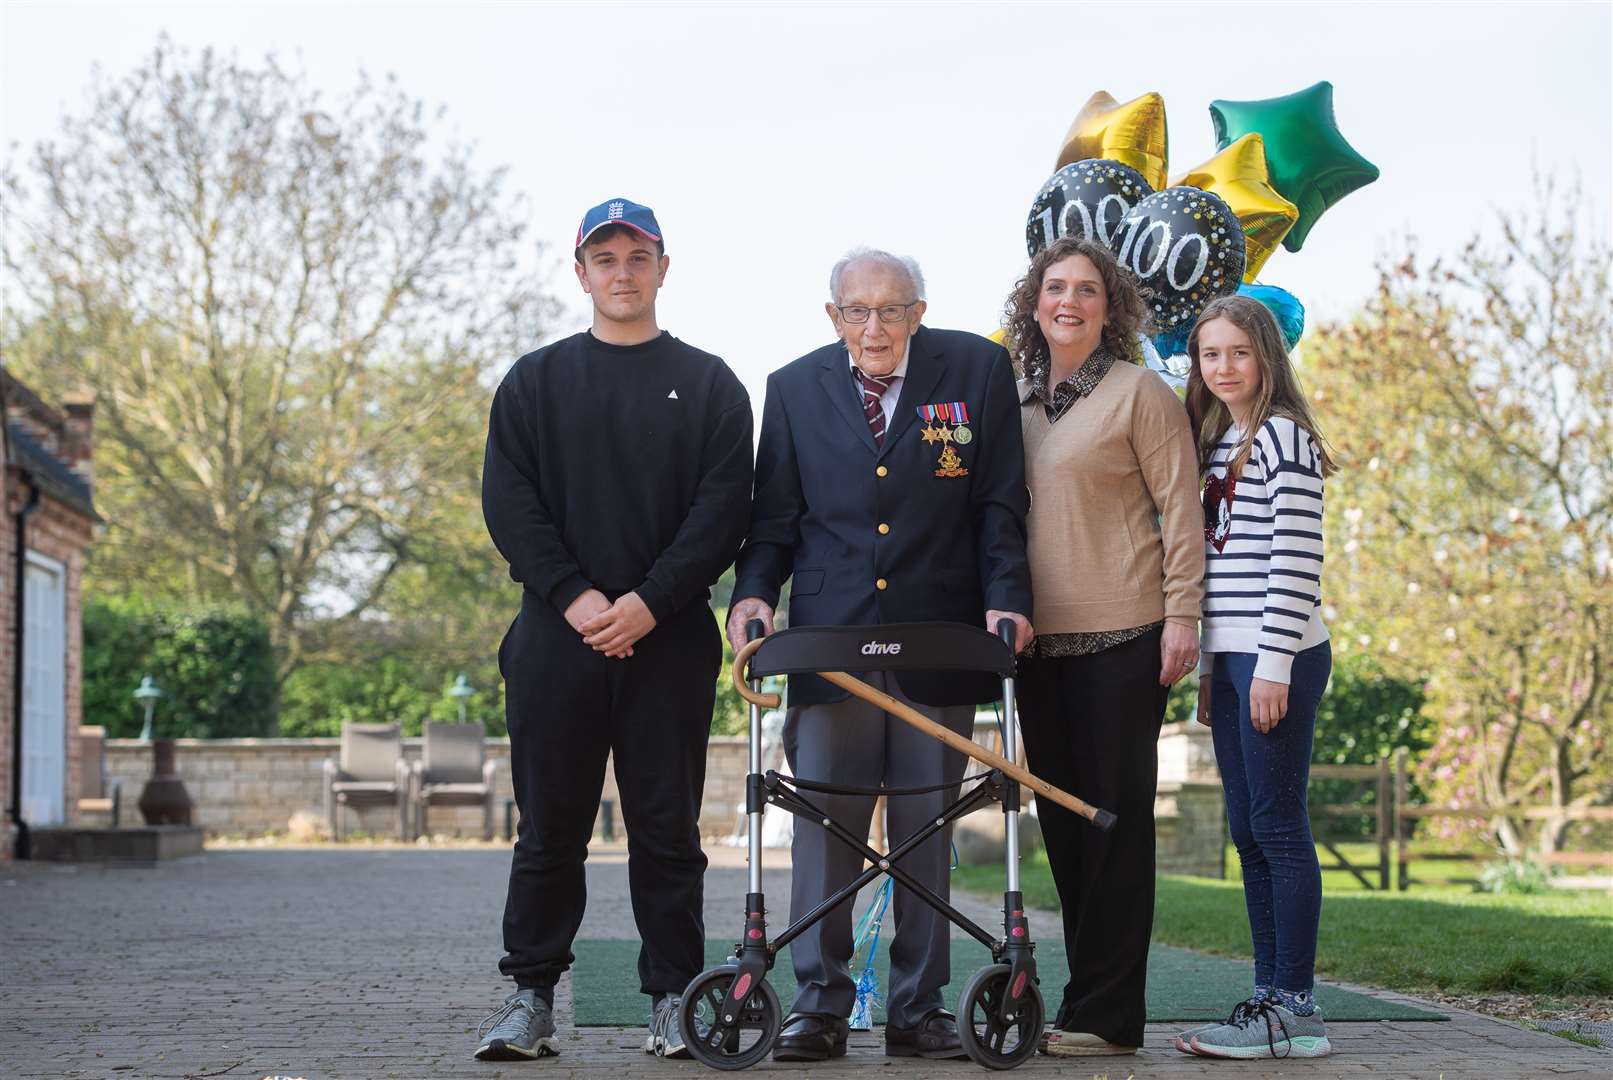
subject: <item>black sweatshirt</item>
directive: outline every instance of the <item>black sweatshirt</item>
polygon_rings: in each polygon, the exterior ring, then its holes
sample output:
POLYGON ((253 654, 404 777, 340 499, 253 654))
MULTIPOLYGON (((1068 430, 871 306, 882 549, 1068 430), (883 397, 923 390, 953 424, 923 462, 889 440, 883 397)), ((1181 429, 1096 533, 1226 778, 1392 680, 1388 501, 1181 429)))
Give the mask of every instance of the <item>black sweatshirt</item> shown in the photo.
POLYGON ((658 622, 709 593, 709 588, 733 561, 747 532, 752 481, 752 416, 746 389, 722 361, 665 333, 641 345, 619 346, 601 342, 585 331, 520 357, 500 385, 492 407, 482 486, 483 515, 497 548, 510 564, 511 577, 562 612, 585 590, 595 587, 612 599, 636 591, 658 622))

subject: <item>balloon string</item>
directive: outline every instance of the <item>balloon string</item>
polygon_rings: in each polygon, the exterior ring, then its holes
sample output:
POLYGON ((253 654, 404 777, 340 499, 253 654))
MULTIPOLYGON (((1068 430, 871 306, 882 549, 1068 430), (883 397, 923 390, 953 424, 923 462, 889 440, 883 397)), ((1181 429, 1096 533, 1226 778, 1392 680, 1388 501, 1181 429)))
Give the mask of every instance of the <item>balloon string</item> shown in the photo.
POLYGON ((849 1027, 859 1030, 871 1029, 871 1010, 874 1005, 883 1005, 884 1001, 879 991, 875 963, 882 922, 890 900, 893 882, 891 878, 886 877, 859 921, 854 938, 854 957, 866 942, 868 946, 866 962, 857 982, 855 1004, 849 1027))

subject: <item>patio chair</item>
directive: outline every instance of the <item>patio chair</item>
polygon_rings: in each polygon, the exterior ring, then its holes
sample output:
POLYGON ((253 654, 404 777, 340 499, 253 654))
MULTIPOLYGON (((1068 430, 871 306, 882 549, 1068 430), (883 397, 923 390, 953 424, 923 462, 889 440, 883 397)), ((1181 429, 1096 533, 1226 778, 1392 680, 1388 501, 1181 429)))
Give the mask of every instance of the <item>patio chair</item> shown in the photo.
POLYGON ((455 724, 427 722, 424 727, 422 760, 413 766, 412 799, 415 809, 415 836, 426 836, 428 809, 434 805, 480 805, 483 809, 483 839, 492 840, 494 827, 494 777, 497 761, 486 759, 484 745, 485 731, 481 724, 455 724))
POLYGON ((80 815, 109 815, 111 828, 119 828, 121 809, 121 780, 107 775, 105 751, 105 728, 100 726, 79 726, 80 750, 80 788, 78 807, 80 815))
POLYGON ((333 840, 341 838, 341 806, 357 808, 389 804, 395 806, 397 834, 400 840, 407 840, 407 812, 409 773, 403 755, 400 730, 397 724, 364 724, 345 723, 341 732, 340 760, 326 759, 323 766, 325 812, 333 840))

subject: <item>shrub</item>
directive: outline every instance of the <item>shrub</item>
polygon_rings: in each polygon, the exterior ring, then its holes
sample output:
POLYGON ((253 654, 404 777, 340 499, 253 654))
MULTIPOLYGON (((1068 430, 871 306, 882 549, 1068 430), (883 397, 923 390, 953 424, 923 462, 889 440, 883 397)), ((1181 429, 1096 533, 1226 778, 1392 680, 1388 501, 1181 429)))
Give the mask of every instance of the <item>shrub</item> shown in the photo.
POLYGON ((144 709, 131 695, 143 676, 149 673, 165 695, 156 704, 154 732, 158 737, 259 737, 272 731, 275 705, 275 666, 267 628, 258 618, 229 608, 178 609, 151 604, 141 599, 96 599, 86 602, 83 609, 83 722, 105 727, 110 737, 136 737, 143 727, 144 709))
POLYGON ((1485 864, 1474 890, 1498 894, 1525 895, 1549 892, 1554 889, 1550 869, 1538 862, 1527 859, 1506 859, 1485 864))
MULTIPOLYGON (((343 723, 399 723, 405 736, 420 736, 425 721, 458 722, 459 702, 447 694, 458 673, 431 662, 430 658, 391 652, 354 664, 321 664, 305 666, 289 675, 281 691, 280 732, 287 737, 339 736, 343 723)), ((465 672, 476 693, 466 700, 466 720, 482 723, 489 735, 505 735, 503 684, 495 667, 490 664, 488 670, 465 672)))

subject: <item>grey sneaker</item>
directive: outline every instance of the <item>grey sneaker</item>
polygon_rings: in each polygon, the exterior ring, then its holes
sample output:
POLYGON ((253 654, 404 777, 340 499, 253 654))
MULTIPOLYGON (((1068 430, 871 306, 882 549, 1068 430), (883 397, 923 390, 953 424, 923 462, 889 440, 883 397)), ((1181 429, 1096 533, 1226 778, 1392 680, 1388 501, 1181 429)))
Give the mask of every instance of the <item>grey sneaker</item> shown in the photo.
POLYGON ((1241 1059, 1294 1057, 1307 1058, 1321 1057, 1332 1053, 1321 1012, 1302 1017, 1272 1001, 1258 1002, 1235 1022, 1219 1025, 1192 1037, 1188 1044, 1196 1054, 1212 1057, 1241 1059))
POLYGON ((502 1008, 484 1019, 478 1029, 479 1044, 474 1054, 476 1059, 487 1061, 525 1060, 558 1054, 551 1006, 530 989, 521 989, 507 998, 502 1008))
POLYGON ((681 1004, 681 995, 669 994, 660 998, 652 1008, 649 1024, 649 1033, 644 1044, 644 1052, 667 1058, 686 1059, 692 1056, 685 1045, 677 1015, 681 1004))
POLYGON ((1176 1036, 1174 1042, 1175 1048, 1186 1054, 1193 1055, 1197 1053, 1190 1045, 1193 1038, 1225 1024, 1237 1024, 1254 1009, 1263 998, 1253 997, 1237 1004, 1227 1019, 1200 1024, 1185 1030, 1176 1036))

